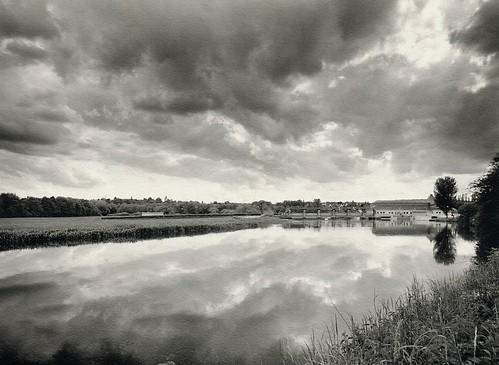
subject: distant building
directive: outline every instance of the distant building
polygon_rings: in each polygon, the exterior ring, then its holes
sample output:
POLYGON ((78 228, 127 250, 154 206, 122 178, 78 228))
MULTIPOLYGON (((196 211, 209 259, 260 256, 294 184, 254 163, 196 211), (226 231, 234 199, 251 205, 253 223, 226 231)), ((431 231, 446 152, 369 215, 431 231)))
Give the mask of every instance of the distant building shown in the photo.
POLYGON ((141 212, 141 216, 146 217, 154 217, 163 216, 164 214, 164 212, 141 212))
MULTIPOLYGON (((378 200, 372 203, 372 207, 374 210, 374 217, 377 219, 384 219, 388 220, 397 219, 402 219, 426 221, 434 220, 445 219, 446 217, 442 210, 437 207, 432 194, 426 199, 415 199, 393 200, 378 200)), ((456 213, 454 211, 449 212, 449 217, 453 217, 456 213)))

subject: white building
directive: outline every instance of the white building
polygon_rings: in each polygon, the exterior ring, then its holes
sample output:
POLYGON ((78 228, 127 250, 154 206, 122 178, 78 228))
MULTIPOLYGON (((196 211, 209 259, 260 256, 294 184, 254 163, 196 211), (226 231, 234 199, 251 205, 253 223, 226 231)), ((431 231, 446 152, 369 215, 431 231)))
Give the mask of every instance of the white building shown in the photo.
POLYGON ((164 216, 164 212, 141 212, 141 216, 144 217, 159 217, 164 216))
MULTIPOLYGON (((432 194, 426 199, 391 200, 380 200, 376 201, 372 204, 375 219, 388 220, 392 220, 396 219, 403 220, 429 221, 442 220, 446 219, 444 212, 436 206, 432 194)), ((456 210, 452 210, 449 214, 449 219, 457 216, 456 210)))

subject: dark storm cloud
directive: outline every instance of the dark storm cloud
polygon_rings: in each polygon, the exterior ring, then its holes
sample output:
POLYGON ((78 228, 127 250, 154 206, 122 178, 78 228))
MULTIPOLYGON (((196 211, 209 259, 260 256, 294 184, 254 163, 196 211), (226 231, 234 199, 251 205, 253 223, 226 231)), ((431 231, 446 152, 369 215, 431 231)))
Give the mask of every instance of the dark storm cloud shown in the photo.
POLYGON ((475 93, 466 93, 461 95, 458 109, 443 130, 448 139, 448 148, 458 152, 464 147, 468 156, 476 158, 478 160, 487 160, 496 152, 499 146, 499 107, 497 102, 499 99, 499 85, 493 84, 479 90, 475 93))
POLYGON ((2 123, 0 126, 0 149, 2 146, 1 141, 10 142, 15 142, 31 144, 49 145, 54 144, 58 141, 59 130, 47 125, 24 125, 16 123, 2 123))
POLYGON ((184 115, 185 114, 196 113, 216 109, 221 105, 221 101, 213 98, 208 98, 204 95, 197 93, 191 94, 187 93, 176 97, 170 101, 162 101, 154 97, 140 99, 132 103, 135 109, 155 113, 168 113, 184 115))
MULTIPOLYGON (((319 71, 323 60, 342 61, 390 30, 395 1, 375 2, 353 1, 339 1, 334 4, 327 1, 317 0, 312 2, 296 1, 278 1, 269 3, 262 1, 243 2, 239 1, 194 2, 172 1, 166 5, 150 1, 125 3, 79 2, 73 5, 71 17, 77 16, 84 45, 100 59, 106 69, 120 71, 136 67, 143 60, 142 56, 150 56, 161 66, 159 70, 168 74, 172 86, 182 88, 212 76, 217 64, 242 70, 254 65, 274 80, 281 80, 292 74, 311 74, 319 71), (167 73, 174 70, 176 75, 167 73), (89 41, 97 41, 93 46, 89 41)), ((67 6, 61 3, 63 9, 67 6)))
POLYGON ((42 154, 59 152, 59 145, 61 141, 70 139, 69 130, 65 124, 70 120, 63 108, 60 98, 57 94, 50 92, 37 92, 16 84, 17 79, 7 72, 0 76, 6 87, 0 91, 0 149, 8 150, 13 152, 25 154, 42 154))
POLYGON ((79 50, 98 63, 103 73, 118 75, 148 71, 154 83, 159 82, 168 93, 166 97, 153 100, 133 98, 132 104, 139 110, 177 114, 199 113, 210 110, 222 110, 224 114, 234 116, 250 130, 272 140, 283 140, 291 136, 297 138, 301 136, 304 124, 317 125, 316 114, 304 104, 288 109, 283 96, 290 86, 289 77, 312 75, 322 70, 324 62, 343 62, 378 41, 393 28, 395 1, 363 2, 339 1, 334 4, 326 0, 304 1, 282 1, 270 2, 258 1, 202 1, 194 2, 172 1, 167 4, 150 1, 120 3, 116 2, 57 2, 54 10, 62 27, 74 41, 79 50), (278 134, 270 133, 259 116, 266 116, 284 125, 278 134))
POLYGON ((42 109, 35 111, 33 114, 34 119, 39 119, 45 121, 61 122, 65 122, 69 121, 69 119, 67 115, 63 112, 59 110, 43 109, 42 109))
POLYGON ((175 98, 169 103, 167 109, 171 112, 175 114, 186 114, 200 112, 215 109, 221 104, 221 100, 216 100, 212 98, 208 98, 203 95, 196 97, 196 93, 192 94, 189 94, 175 98))
POLYGON ((41 282, 43 283, 22 284, 5 286, 0 286, 0 297, 2 298, 2 302, 16 297, 23 296, 33 296, 39 293, 55 288, 55 284, 46 282, 47 283, 41 282))
MULTIPOLYGON (((449 157, 458 155, 471 166, 468 171, 472 171, 471 165, 480 161, 486 161, 496 153, 499 139, 499 107, 497 103, 499 96, 498 78, 499 60, 496 54, 482 68, 470 66, 457 68, 455 64, 451 65, 448 72, 439 71, 421 83, 422 89, 412 93, 412 98, 418 94, 424 105, 429 106, 434 110, 433 115, 436 121, 430 128, 431 132, 428 136, 431 140, 431 133, 441 149, 450 152, 449 157), (477 74, 483 76, 483 84, 476 90, 463 88, 467 75, 477 74), (433 91, 440 90, 440 95, 432 95, 434 103, 421 97, 424 91, 433 91), (440 88, 435 84, 442 81, 451 87, 440 88)), ((482 3, 474 15, 470 18, 466 27, 452 31, 450 35, 450 41, 461 48, 475 50, 485 55, 494 55, 499 51, 499 29, 498 25, 499 13, 499 1, 487 1, 482 3)), ((466 172, 462 163, 450 167, 457 172, 466 172)), ((434 161, 436 170, 444 168, 440 161, 434 161)))
POLYGON ((26 42, 18 41, 13 41, 7 44, 6 49, 13 54, 15 54, 23 58, 37 60, 41 60, 47 57, 47 53, 44 49, 26 42))
POLYGON ((150 98, 145 98, 138 100, 133 103, 134 108, 145 111, 149 112, 158 113, 163 113, 167 112, 168 109, 166 105, 164 105, 161 101, 154 97, 150 98))
MULTIPOLYGON (((432 97, 428 97, 427 87, 423 85, 416 95, 410 90, 416 90, 419 85, 410 85, 409 81, 405 75, 409 68, 405 58, 396 56, 389 57, 383 56, 377 56, 358 65, 353 65, 345 68, 335 76, 338 80, 334 88, 324 90, 326 104, 324 108, 327 117, 352 128, 356 131, 357 145, 361 148, 366 157, 377 157, 385 151, 407 144, 407 128, 403 122, 408 119, 422 119, 434 117, 435 107, 432 97)), ((434 94, 439 94, 437 89, 434 94)))
POLYGON ((22 37, 32 39, 37 37, 46 38, 52 38, 58 34, 58 29, 52 15, 47 8, 47 1, 28 1, 28 2, 12 0, 2 0, 0 3, 0 38, 7 37, 22 37))
POLYGON ((498 25, 499 13, 499 2, 494 0, 483 2, 471 20, 470 24, 465 29, 454 31, 451 35, 451 41, 458 42, 466 46, 477 50, 485 54, 490 54, 499 51, 499 29, 498 25))
POLYGON ((372 36, 372 32, 378 32, 382 29, 385 33, 390 30, 390 24, 382 21, 387 19, 387 9, 393 8, 396 2, 397 1, 388 1, 383 4, 379 1, 349 0, 351 1, 338 2, 338 9, 339 25, 344 39, 349 40, 362 38, 368 36, 372 36))
POLYGON ((433 64, 426 69, 414 70, 405 57, 381 55, 368 59, 362 63, 344 68, 336 74, 336 84, 334 88, 324 91, 326 105, 322 109, 327 117, 353 129, 356 140, 355 145, 359 146, 365 157, 378 158, 387 150, 393 153, 393 166, 396 172, 403 173, 414 171, 427 175, 446 171, 450 173, 477 173, 481 167, 480 163, 494 155, 499 137, 498 125, 497 88, 491 85, 473 92, 470 87, 474 82, 474 76, 481 69, 464 57, 450 64, 447 59, 433 64), (413 79, 408 77, 413 72, 413 79))

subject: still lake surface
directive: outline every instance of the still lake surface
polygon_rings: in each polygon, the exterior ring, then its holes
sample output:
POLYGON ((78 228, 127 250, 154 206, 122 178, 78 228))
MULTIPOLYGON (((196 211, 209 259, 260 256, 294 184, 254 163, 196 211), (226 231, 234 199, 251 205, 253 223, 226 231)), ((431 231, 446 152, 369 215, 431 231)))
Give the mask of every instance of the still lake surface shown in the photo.
POLYGON ((26 360, 49 361, 57 351, 78 352, 106 362, 103 352, 127 353, 120 358, 132 363, 158 364, 173 361, 177 364, 253 363, 278 364, 281 345, 296 346, 310 338, 311 333, 323 331, 337 310, 359 316, 372 310, 374 302, 398 297, 413 279, 434 279, 460 273, 469 266, 475 246, 451 232, 455 237, 443 244, 434 240, 446 224, 414 225, 409 222, 335 221, 306 223, 298 222, 258 229, 128 243, 111 243, 0 252, 0 359, 18 358, 26 360))

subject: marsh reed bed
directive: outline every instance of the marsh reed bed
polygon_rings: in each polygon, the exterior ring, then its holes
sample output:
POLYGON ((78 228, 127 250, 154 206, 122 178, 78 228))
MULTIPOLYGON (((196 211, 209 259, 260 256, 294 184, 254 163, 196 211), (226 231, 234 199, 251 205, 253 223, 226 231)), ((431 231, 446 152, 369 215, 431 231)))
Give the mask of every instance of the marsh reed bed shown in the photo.
POLYGON ((191 218, 170 220, 166 219, 112 220, 102 220, 97 217, 76 217, 72 218, 13 218, 0 220, 0 251, 18 249, 71 245, 76 244, 115 241, 133 241, 157 238, 185 236, 256 228, 271 224, 274 220, 267 218, 248 219, 231 217, 215 218, 191 218))
POLYGON ((372 312, 357 323, 352 317, 337 313, 332 326, 320 337, 313 336, 305 350, 305 365, 344 364, 384 364, 499 364, 499 255, 497 251, 486 264, 474 265, 461 276, 448 278, 444 280, 430 281, 424 284, 415 281, 398 300, 386 302, 376 305, 372 312), (340 334, 336 325, 337 321, 345 321, 350 329, 349 334, 340 334))

